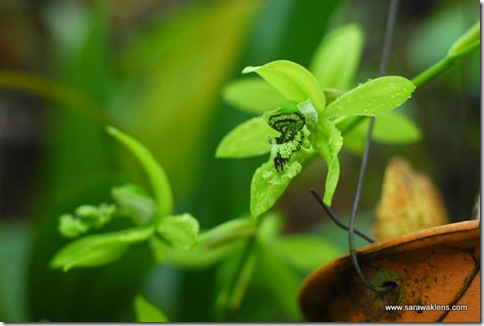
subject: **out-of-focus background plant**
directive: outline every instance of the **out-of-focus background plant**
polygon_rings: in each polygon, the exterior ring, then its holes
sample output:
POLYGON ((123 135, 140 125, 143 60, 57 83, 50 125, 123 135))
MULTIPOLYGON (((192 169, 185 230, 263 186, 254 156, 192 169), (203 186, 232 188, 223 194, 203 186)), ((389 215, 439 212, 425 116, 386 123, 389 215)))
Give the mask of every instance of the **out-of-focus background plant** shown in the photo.
MULTIPOLYGON (((0 1, 0 321, 135 321, 134 300, 143 305, 138 293, 166 313, 171 321, 211 321, 217 319, 216 303, 222 286, 230 279, 233 262, 208 268, 186 269, 169 264, 156 265, 145 245, 134 246, 123 258, 106 267, 72 270, 67 273, 49 268, 51 258, 67 241, 57 231, 58 217, 85 203, 95 204, 109 200, 110 188, 131 181, 149 189, 149 182, 135 160, 103 131, 108 123, 138 138, 164 167, 172 185, 177 213, 188 211, 198 218, 201 228, 208 229, 232 219, 247 216, 249 210, 250 182, 253 172, 267 157, 238 160, 222 160, 213 158, 217 145, 227 132, 252 116, 222 102, 223 85, 239 77, 241 69, 280 59, 292 60, 307 67, 321 39, 332 29, 350 23, 360 24, 365 36, 363 54, 355 85, 377 76, 385 23, 387 1, 297 0, 125 1, 21 1, 0 1)), ((368 229, 380 192, 385 164, 394 155, 406 156, 414 166, 432 176, 441 191, 453 222, 470 218, 480 183, 480 56, 478 51, 425 86, 399 112, 412 118, 422 131, 422 140, 411 145, 374 145, 362 198, 359 228, 368 229)), ((452 43, 480 18, 476 1, 434 1, 402 0, 387 73, 411 78, 444 57, 452 43)), ((256 268, 235 321, 302 321, 295 297, 299 282, 316 266, 313 260, 297 272, 287 269, 269 251, 258 253, 268 259, 256 268)), ((320 265, 347 250, 345 234, 323 218, 322 211, 307 190, 323 186, 326 167, 319 159, 298 176, 277 205, 285 225, 269 225, 260 232, 270 233, 281 227, 284 234, 312 234, 330 243, 326 256, 322 253, 320 265)), ((333 208, 345 216, 351 204, 360 158, 352 152, 342 152, 340 186, 333 200, 333 208)), ((295 256, 303 255, 308 248, 297 248, 297 241, 278 241, 276 237, 272 245, 294 248, 295 256)))

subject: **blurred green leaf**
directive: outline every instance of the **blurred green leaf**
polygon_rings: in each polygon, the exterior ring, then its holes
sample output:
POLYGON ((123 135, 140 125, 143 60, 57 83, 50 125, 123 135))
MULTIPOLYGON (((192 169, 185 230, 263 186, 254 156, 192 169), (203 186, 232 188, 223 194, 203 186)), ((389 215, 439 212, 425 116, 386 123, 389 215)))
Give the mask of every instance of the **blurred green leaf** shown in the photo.
POLYGON ((248 287, 254 275, 254 270, 257 264, 256 257, 253 251, 246 252, 248 253, 244 260, 244 264, 240 266, 240 257, 243 252, 243 247, 241 247, 237 253, 224 260, 217 269, 216 282, 217 280, 218 293, 213 307, 217 321, 225 321, 230 320, 234 317, 232 315, 237 313, 243 301, 248 287), (238 278, 235 284, 235 278, 237 274, 238 278))
POLYGON ((21 90, 41 97, 48 101, 67 106, 69 108, 76 109, 91 118, 93 122, 102 125, 110 122, 109 118, 104 114, 103 109, 100 105, 88 96, 80 92, 76 89, 60 82, 51 80, 43 77, 28 74, 18 71, 14 71, 0 70, 0 88, 8 89, 21 90))
MULTIPOLYGON (((421 130, 414 122, 403 114, 391 111, 377 117, 374 125, 373 134, 373 141, 380 143, 393 145, 406 144, 417 142, 421 139, 421 130)), ((344 139, 345 147, 357 153, 361 153, 364 147, 365 139, 368 129, 369 120, 365 119, 345 134, 344 139)))
POLYGON ((256 229, 256 226, 253 220, 248 218, 240 218, 238 219, 233 219, 218 225, 213 228, 201 233, 199 237, 199 245, 205 248, 215 248, 231 242, 237 240, 244 239, 254 234, 256 229))
POLYGON ((265 79, 268 83, 276 89, 288 100, 292 100, 298 102, 304 102, 309 98, 318 112, 322 112, 325 106, 325 99, 324 94, 316 78, 305 68, 296 63, 285 60, 277 60, 258 67, 246 67, 243 71, 244 74, 248 73, 255 72, 265 79))
POLYGON ((310 272, 336 258, 344 253, 342 249, 323 239, 318 238, 314 236, 302 235, 287 235, 278 238, 273 245, 277 248, 288 262, 294 267, 306 272, 310 272))
POLYGON ((206 231, 200 233, 196 242, 190 250, 185 250, 174 248, 158 239, 152 237, 151 246, 156 258, 160 262, 169 263, 186 268, 205 268, 218 262, 240 249, 241 242, 254 234, 255 230, 255 225, 252 219, 245 218, 230 220, 206 231))
POLYGON ((170 214, 173 209, 173 202, 172 193, 169 181, 164 170, 163 169, 151 153, 142 143, 113 127, 107 127, 107 132, 125 146, 136 158, 143 167, 149 178, 154 191, 157 205, 157 208, 159 216, 164 216, 170 214))
POLYGON ((168 244, 160 239, 154 237, 150 239, 150 245, 154 256, 157 262, 166 264, 170 264, 187 269, 201 269, 206 268, 218 263, 227 257, 235 255, 240 251, 241 245, 240 241, 247 237, 242 237, 234 239, 219 246, 213 247, 207 247, 202 244, 196 245, 189 250, 180 249, 168 244))
POLYGON ((120 187, 116 187, 112 189, 111 194, 119 207, 120 212, 128 215, 134 219, 139 225, 146 225, 154 218, 156 210, 155 204, 152 198, 148 196, 146 192, 140 186, 132 184, 127 184, 120 187))
POLYGON ((480 42, 480 22, 477 22, 465 33, 454 43, 447 54, 447 57, 453 57, 458 56, 463 53, 464 53, 470 49, 477 46, 480 42))
POLYGON ((371 80, 349 91, 331 103, 323 112, 323 116, 329 119, 344 116, 359 115, 370 116, 374 116, 382 114, 399 106, 405 102, 412 94, 415 88, 412 82, 403 77, 397 76, 386 76, 371 80))
POLYGON ((213 114, 217 107, 216 103, 220 96, 220 90, 234 67, 254 15, 262 3, 258 0, 236 1, 214 0, 203 4, 197 3, 150 25, 142 31, 135 40, 127 45, 123 55, 123 73, 126 77, 125 87, 118 97, 119 108, 117 112, 123 112, 123 120, 135 133, 136 138, 141 140, 161 163, 169 176, 174 191, 183 193, 197 186, 197 181, 205 172, 205 161, 209 150, 207 143, 208 133, 212 131, 213 114))
POLYGON ((328 206, 331 206, 332 199, 338 183, 340 172, 340 166, 338 158, 339 151, 343 145, 343 138, 338 128, 330 121, 323 117, 319 117, 317 137, 314 144, 315 148, 325 161, 328 168, 325 185, 323 200, 328 206))
POLYGON ((271 145, 268 140, 269 136, 275 137, 279 135, 279 132, 273 129, 266 123, 262 117, 256 117, 244 122, 233 129, 222 139, 217 148, 215 156, 218 158, 240 158, 261 155, 268 153, 271 149, 271 145))
POLYGON ((134 301, 134 307, 135 309, 137 322, 149 322, 153 323, 160 322, 169 322, 168 318, 165 315, 161 310, 149 302, 143 297, 141 295, 137 295, 134 301))
POLYGON ((105 265, 121 257, 129 246, 131 244, 147 240, 152 235, 153 231, 152 226, 147 228, 134 228, 121 231, 98 235, 87 236, 68 244, 59 251, 52 259, 50 264, 52 268, 62 268, 65 272, 75 267, 88 267, 105 265))
POLYGON ((156 232, 160 235, 175 247, 186 250, 190 249, 196 242, 199 230, 199 223, 194 217, 187 213, 181 215, 164 217, 156 226, 156 232))
POLYGON ((226 86, 223 91, 223 97, 226 102, 246 112, 260 114, 265 111, 277 108, 285 99, 278 91, 266 82, 258 78, 246 78, 242 79, 236 80, 226 86))
POLYGON ((275 302, 272 304, 279 305, 290 317, 295 318, 300 317, 300 312, 297 301, 297 295, 301 280, 297 272, 284 262, 278 250, 272 246, 262 245, 257 247, 257 268, 256 270, 257 276, 260 280, 260 286, 262 286, 270 292, 270 297, 272 297, 275 302))
POLYGON ((28 310, 26 298, 28 289, 27 279, 25 277, 24 272, 28 267, 28 257, 30 256, 32 241, 32 233, 33 229, 31 224, 18 219, 13 221, 0 221, 0 321, 5 322, 19 323, 31 321, 30 317, 27 312, 28 310))
POLYGON ((417 33, 412 34, 406 49, 406 60, 410 67, 414 68, 414 73, 428 68, 448 55, 450 49, 455 41, 459 39, 466 31, 469 25, 468 19, 479 19, 479 3, 470 1, 463 1, 450 5, 444 6, 434 12, 421 22, 417 33))
POLYGON ((309 69, 314 75, 323 88, 348 89, 353 81, 358 68, 363 48, 364 37, 361 28, 355 24, 350 24, 332 31, 324 38, 316 50, 309 69))

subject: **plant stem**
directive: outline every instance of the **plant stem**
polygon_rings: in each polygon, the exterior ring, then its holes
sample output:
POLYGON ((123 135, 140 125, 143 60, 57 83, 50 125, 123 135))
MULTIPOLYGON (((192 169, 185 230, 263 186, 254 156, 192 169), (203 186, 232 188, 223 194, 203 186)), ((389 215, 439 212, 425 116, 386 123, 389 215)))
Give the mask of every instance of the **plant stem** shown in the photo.
POLYGON ((257 231, 262 219, 258 218, 256 222, 254 233, 248 238, 247 242, 238 265, 228 289, 227 296, 224 307, 222 319, 227 322, 231 320, 239 306, 243 296, 243 292, 248 282, 248 269, 253 265, 249 264, 252 252, 256 243, 257 237, 257 231))
POLYGON ((425 84, 442 73, 447 70, 452 66, 459 60, 480 48, 480 42, 477 42, 463 51, 457 55, 449 57, 446 57, 438 62, 415 77, 411 81, 417 88, 425 84))
MULTIPOLYGON (((311 192, 320 205, 322 206, 326 213, 335 224, 341 228, 345 230, 349 230, 349 227, 339 220, 335 213, 332 210, 329 206, 327 206, 321 198, 321 195, 318 193, 313 189, 312 188, 311 192)), ((365 234, 357 229, 355 229, 355 234, 359 235, 361 237, 371 243, 377 242, 376 241, 376 240, 365 234)))
MULTIPOLYGON (((369 156, 372 139, 373 128, 375 122, 375 118, 371 116, 368 131, 365 146, 360 168, 351 214, 349 224, 348 240, 351 259, 355 270, 362 282, 369 288, 376 292, 385 292, 392 289, 393 285, 388 287, 384 286, 375 285, 368 280, 362 271, 359 264, 355 247, 354 237, 356 216, 362 187, 369 156)), ((390 4, 386 29, 385 38, 380 65, 379 75, 382 76, 385 74, 387 63, 389 57, 398 7, 398 0, 390 0, 390 4)))

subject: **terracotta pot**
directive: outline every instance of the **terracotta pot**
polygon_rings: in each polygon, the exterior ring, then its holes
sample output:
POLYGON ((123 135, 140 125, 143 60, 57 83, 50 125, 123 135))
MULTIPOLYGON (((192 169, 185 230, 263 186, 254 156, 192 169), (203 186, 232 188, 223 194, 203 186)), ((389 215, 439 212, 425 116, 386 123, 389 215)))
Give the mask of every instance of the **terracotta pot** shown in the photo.
POLYGON ((358 258, 364 274, 381 285, 387 283, 397 284, 394 289, 386 293, 377 293, 367 288, 355 273, 350 257, 346 255, 316 270, 303 282, 299 296, 299 302, 305 316, 311 321, 350 322, 433 322, 437 321, 456 322, 480 322, 480 221, 474 220, 435 227, 366 246, 358 250, 358 258), (398 305, 402 311, 387 310, 384 305, 398 305), (444 310, 456 305, 466 310, 444 310))

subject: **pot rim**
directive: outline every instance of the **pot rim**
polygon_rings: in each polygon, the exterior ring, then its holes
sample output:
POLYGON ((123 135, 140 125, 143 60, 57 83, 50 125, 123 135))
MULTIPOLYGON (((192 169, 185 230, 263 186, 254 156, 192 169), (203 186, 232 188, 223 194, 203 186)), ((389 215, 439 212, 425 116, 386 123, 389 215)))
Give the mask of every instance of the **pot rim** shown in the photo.
MULTIPOLYGON (((407 234, 386 240, 376 242, 357 249, 358 259, 360 263, 366 263, 388 256, 432 246, 443 245, 464 239, 468 240, 475 239, 480 239, 480 220, 465 221, 447 224, 407 234)), ((317 293, 339 282, 338 275, 350 268, 353 268, 350 255, 351 254, 347 253, 318 268, 308 275, 302 284, 299 290, 299 302, 303 312, 307 316, 312 307, 310 307, 315 296, 321 298, 321 293, 317 293)))

